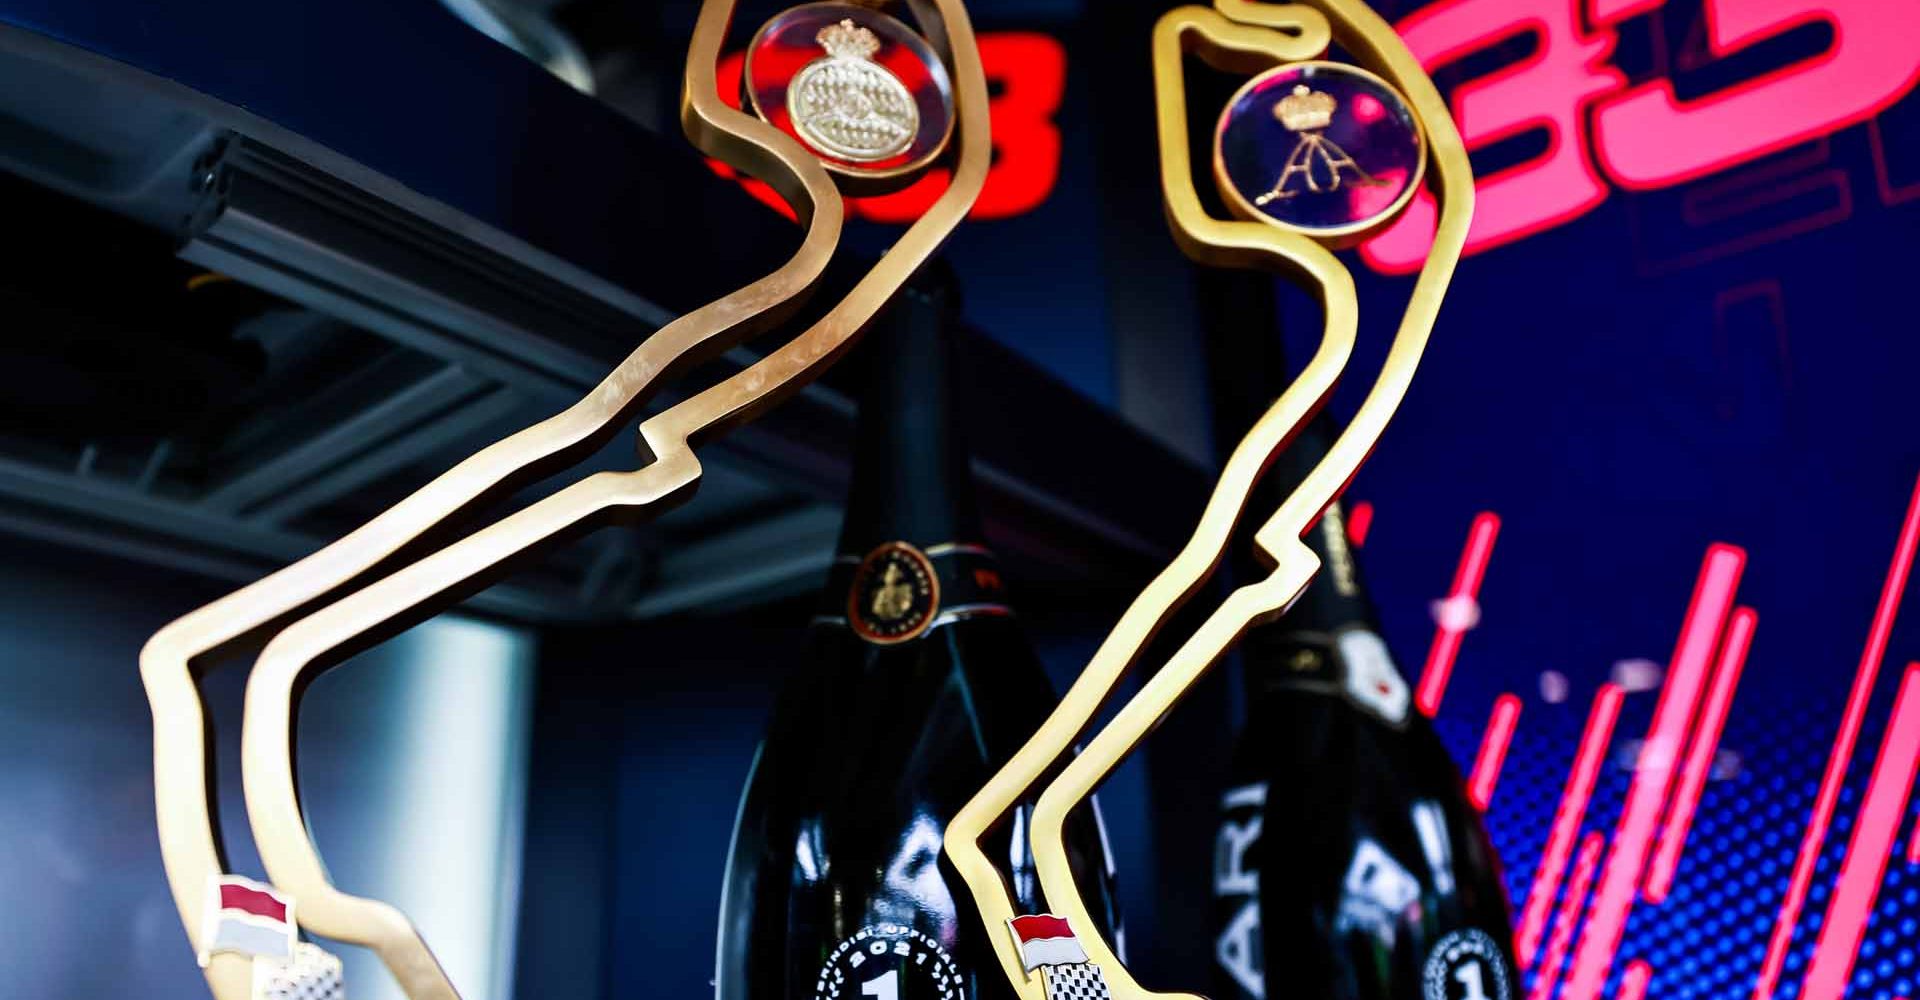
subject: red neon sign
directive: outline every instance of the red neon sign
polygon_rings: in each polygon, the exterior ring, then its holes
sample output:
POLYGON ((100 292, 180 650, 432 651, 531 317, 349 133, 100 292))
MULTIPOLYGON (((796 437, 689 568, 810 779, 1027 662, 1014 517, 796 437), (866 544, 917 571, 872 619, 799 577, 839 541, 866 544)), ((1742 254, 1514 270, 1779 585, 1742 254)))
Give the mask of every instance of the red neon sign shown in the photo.
MULTIPOLYGON (((1559 995, 1567 1000, 1597 1000, 1613 970, 1628 918, 1638 898, 1657 904, 1667 898, 1738 688, 1757 623, 1757 612, 1735 601, 1748 556, 1738 547, 1716 542, 1706 552, 1644 744, 1633 761, 1633 777, 1615 824, 1611 851, 1601 862, 1605 839, 1600 831, 1587 831, 1570 871, 1566 871, 1620 712, 1623 689, 1606 683, 1597 694, 1520 920, 1515 948, 1518 965, 1537 971, 1530 1000, 1552 998, 1571 952, 1572 961, 1559 995), (1552 905, 1564 873, 1567 890, 1556 909, 1552 905), (1536 968, 1533 959, 1545 937, 1545 952, 1536 968)), ((1806 1000, 1842 1000, 1865 943, 1877 900, 1912 807, 1912 789, 1920 768, 1920 663, 1909 664, 1882 739, 1800 990, 1806 1000)), ((1920 488, 1914 488, 1818 794, 1752 995, 1767 1000, 1774 995, 1829 832, 1920 545, 1920 488)), ((1519 703, 1495 708, 1471 782, 1490 793, 1499 767, 1496 749, 1508 746, 1519 703)), ((1643 960, 1626 961, 1614 1000, 1644 1000, 1655 970, 1643 960)), ((1918 826, 1906 848, 1910 862, 1920 852, 1918 826)))
MULTIPOLYGON (((1044 202, 1057 183, 1062 141, 1054 119, 1065 90, 1066 54, 1058 40, 1037 32, 988 32, 977 37, 984 74, 996 92, 989 102, 994 158, 983 189, 969 216, 975 219, 1005 218, 1029 212, 1044 202)), ((900 192, 882 196, 848 199, 849 216, 881 222, 904 223, 917 219, 945 191, 951 172, 940 167, 900 192)), ((722 58, 716 69, 721 98, 737 109, 744 53, 733 53, 722 58)), ((760 200, 792 218, 793 212, 770 187, 752 178, 739 177, 742 186, 760 200)), ((722 162, 710 160, 708 165, 721 176, 738 177, 737 172, 722 162)))
POLYGON ((1909 665, 1870 780, 1806 976, 1801 995, 1808 1000, 1843 1000, 1884 876, 1920 762, 1920 665, 1909 665))
POLYGON ((1693 595, 1616 828, 1612 850, 1604 865, 1562 994, 1564 1000, 1598 1000, 1622 938, 1661 815, 1665 809, 1689 725, 1707 688, 1708 672, 1734 606, 1734 595, 1746 564, 1745 550, 1718 542, 1708 549, 1693 595))
MULTIPOLYGON (((1521 34, 1535 35, 1538 50, 1530 59, 1459 87, 1453 96, 1454 115, 1469 150, 1539 129, 1549 133, 1548 151, 1527 163, 1480 178, 1467 250, 1473 253, 1511 242, 1582 216, 1605 200, 1609 187, 1592 165, 1585 122, 1587 104, 1625 84, 1623 73, 1604 65, 1614 49, 1612 36, 1585 35, 1580 28, 1579 0, 1448 0, 1421 10, 1397 27, 1411 49, 1431 69, 1521 34)), ((1365 257, 1376 268, 1395 273, 1415 270, 1425 259, 1435 231, 1437 212, 1432 196, 1424 191, 1405 217, 1362 250, 1365 257)))
POLYGON ((1547 952, 1528 1000, 1551 1000, 1582 909, 1586 905, 1588 894, 1604 845, 1604 836, 1593 830, 1583 840, 1567 885, 1567 893, 1559 909, 1552 935, 1548 942, 1547 952))
MULTIPOLYGON (((1802 25, 1825 22, 1835 34, 1832 46, 1823 53, 1692 102, 1679 102, 1670 81, 1656 81, 1631 89, 1606 102, 1595 114, 1596 143, 1608 174, 1624 187, 1639 189, 1668 186, 1706 175, 1867 119, 1898 100, 1920 77, 1920 51, 1911 43, 1911 10, 1879 0, 1706 0, 1705 9, 1709 53, 1719 59, 1802 25)), ((1592 0, 1595 22, 1611 24, 1628 15, 1660 6, 1658 0, 1592 0)))
POLYGON ((1845 708, 1842 723, 1824 771, 1815 804, 1805 832, 1753 994, 1754 1000, 1769 1000, 1777 986, 1798 919, 1809 892, 1822 846, 1832 823, 1848 765, 1852 759, 1917 554, 1920 554, 1920 480, 1912 495, 1845 708))
MULTIPOLYGON (((1616 42, 1614 27, 1626 18, 1658 10, 1665 0, 1441 0, 1406 19, 1399 27, 1410 47, 1430 71, 1520 34, 1534 35, 1539 50, 1529 59, 1462 86, 1453 97, 1454 114, 1470 150, 1534 130, 1548 132, 1548 150, 1532 161, 1482 178, 1467 251, 1474 254, 1574 220, 1606 199, 1608 184, 1638 190, 1668 187, 1711 174, 1869 119, 1920 83, 1920 48, 1910 44, 1908 9, 1882 0, 1704 0, 1710 56, 1723 59, 1800 26, 1824 23, 1834 37, 1827 51, 1698 99, 1681 102, 1670 79, 1628 87, 1619 71, 1604 64, 1616 42)), ((1362 248, 1364 259, 1390 274, 1412 271, 1425 260, 1436 218, 1431 198, 1423 197, 1397 225, 1362 248)))
MULTIPOLYGON (((1474 608, 1501 524, 1499 517, 1491 512, 1483 512, 1476 516, 1446 599, 1440 603, 1445 609, 1474 608)), ((1442 615, 1416 690, 1415 701, 1421 712, 1431 717, 1437 714, 1466 630, 1471 626, 1442 615)))
MULTIPOLYGON (((1625 692, 1619 685, 1607 683, 1598 691, 1578 745, 1574 764, 1552 820, 1550 830, 1516 936, 1515 955, 1522 970, 1529 968, 1547 926, 1548 912, 1585 816, 1619 716, 1625 692)), ((1551 976, 1556 976, 1570 942, 1572 921, 1563 913, 1559 926, 1564 926, 1567 939, 1557 949, 1558 959, 1550 957, 1539 982, 1547 985, 1546 994, 1551 994, 1551 976)), ((1594 859, 1580 859, 1589 881, 1598 858, 1600 834, 1590 834, 1594 859)), ((1570 886, 1568 899, 1576 915, 1585 898, 1587 881, 1581 881, 1577 890, 1570 886)))
POLYGON ((1507 756, 1522 708, 1522 701, 1511 693, 1501 695, 1495 704, 1468 782, 1469 798, 1473 805, 1484 812, 1491 801, 1507 756))
POLYGON ((1709 695, 1693 735, 1641 893, 1649 903, 1663 903, 1672 889, 1678 865, 1695 814, 1698 810, 1744 667, 1757 623, 1757 614, 1752 608, 1740 607, 1735 610, 1722 644, 1709 695))

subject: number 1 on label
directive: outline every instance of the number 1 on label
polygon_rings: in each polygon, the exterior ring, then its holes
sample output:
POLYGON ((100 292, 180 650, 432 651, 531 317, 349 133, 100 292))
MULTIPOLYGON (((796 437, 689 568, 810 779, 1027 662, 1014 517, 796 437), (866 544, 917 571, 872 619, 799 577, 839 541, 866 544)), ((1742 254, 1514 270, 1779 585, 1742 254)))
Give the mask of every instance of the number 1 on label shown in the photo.
POLYGON ((875 997, 879 1000, 898 1000, 899 995, 898 986, 898 971, 888 971, 880 976, 864 983, 860 989, 863 996, 875 997))
POLYGON ((1488 1000, 1484 990, 1482 968, 1479 962, 1469 962, 1457 970, 1454 975, 1455 980, 1464 986, 1466 991, 1462 1000, 1488 1000))

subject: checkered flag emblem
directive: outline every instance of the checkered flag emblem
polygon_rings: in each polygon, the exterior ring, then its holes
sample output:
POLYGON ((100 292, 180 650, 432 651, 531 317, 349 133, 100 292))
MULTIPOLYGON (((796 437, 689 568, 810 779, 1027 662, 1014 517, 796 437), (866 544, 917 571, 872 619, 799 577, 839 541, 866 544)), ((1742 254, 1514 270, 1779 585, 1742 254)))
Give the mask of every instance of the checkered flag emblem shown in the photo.
POLYGON ((337 957, 310 943, 300 942, 295 945, 291 959, 281 960, 260 956, 254 959, 252 1000, 345 1000, 341 961, 337 957))
POLYGON ((1084 964, 1044 966, 1043 970, 1048 1000, 1110 1000, 1111 995, 1098 965, 1084 964))

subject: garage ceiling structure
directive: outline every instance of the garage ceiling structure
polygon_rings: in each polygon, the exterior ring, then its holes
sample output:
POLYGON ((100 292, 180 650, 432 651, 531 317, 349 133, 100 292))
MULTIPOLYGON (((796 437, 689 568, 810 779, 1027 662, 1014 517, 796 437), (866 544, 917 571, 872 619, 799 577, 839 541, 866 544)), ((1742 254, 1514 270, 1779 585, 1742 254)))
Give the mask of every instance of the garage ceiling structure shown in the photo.
MULTIPOLYGON (((318 548, 485 444, 569 405, 655 328, 775 266, 798 240, 794 227, 709 171, 680 136, 654 133, 459 23, 431 0, 291 5, 218 1, 176 7, 160 20, 130 2, 80 4, 13 3, 0 26, 0 192, 18 237, 0 291, 11 304, 3 342, 18 364, 0 382, 0 529, 246 582, 318 548), (184 307, 170 290, 142 299, 130 289, 222 280, 235 286, 184 307), (103 382, 123 390, 83 401, 55 387, 103 382)), ((473 608, 532 621, 615 620, 718 610, 797 595, 817 587, 834 548, 854 404, 835 373, 758 421, 702 448, 707 473, 695 500, 641 527, 605 529, 575 541, 471 600, 473 608)), ((1186 518, 1166 516, 1169 495, 1198 511, 1207 478, 1200 469, 986 337, 971 337, 977 386, 966 402, 989 533, 1017 578, 1059 600, 1131 590, 1177 548, 1186 518), (1154 481, 1154 507, 1121 483, 1154 481)), ((755 361, 775 330, 681 381, 695 389, 755 361)), ((623 434, 584 468, 633 468, 633 437, 623 434)), ((817 297, 828 302, 862 270, 858 261, 838 261, 817 297)), ((509 501, 519 504, 583 473, 578 469, 509 501)))

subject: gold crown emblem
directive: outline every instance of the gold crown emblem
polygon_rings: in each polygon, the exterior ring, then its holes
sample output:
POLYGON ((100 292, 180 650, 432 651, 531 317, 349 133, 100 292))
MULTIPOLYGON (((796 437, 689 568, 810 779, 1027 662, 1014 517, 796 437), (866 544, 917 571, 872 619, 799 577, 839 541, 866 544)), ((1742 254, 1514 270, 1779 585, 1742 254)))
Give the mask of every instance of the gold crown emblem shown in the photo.
POLYGON ((1324 92, 1312 91, 1308 86, 1301 84, 1294 87, 1291 95, 1281 100, 1274 108, 1274 114, 1288 130, 1298 132, 1323 129, 1328 127, 1338 103, 1334 97, 1324 92))
POLYGON ((872 31, 855 23, 852 19, 844 19, 837 23, 827 26, 817 33, 816 40, 831 56, 842 58, 868 59, 879 50, 881 43, 872 31))

